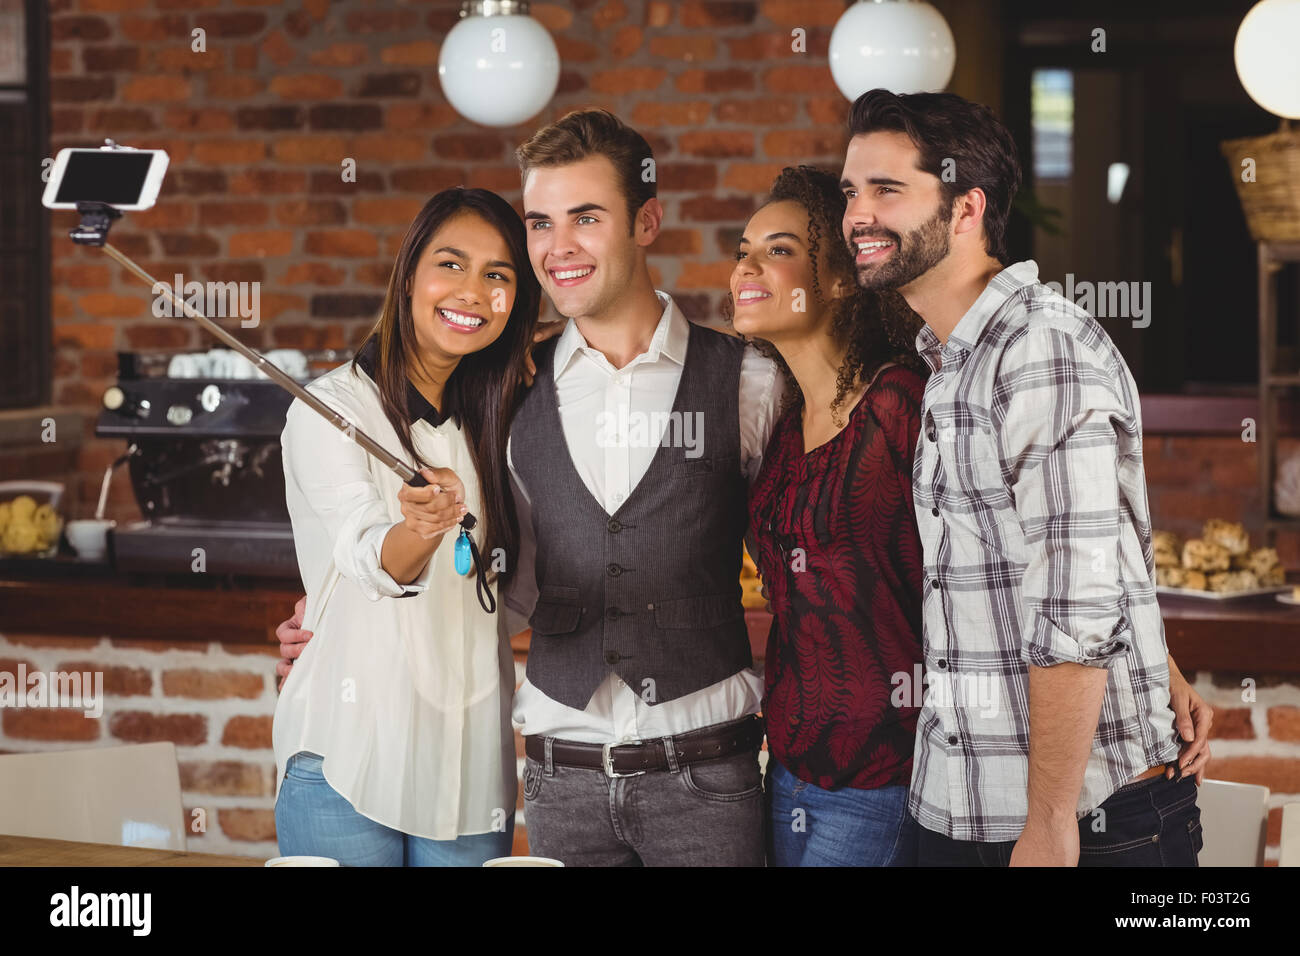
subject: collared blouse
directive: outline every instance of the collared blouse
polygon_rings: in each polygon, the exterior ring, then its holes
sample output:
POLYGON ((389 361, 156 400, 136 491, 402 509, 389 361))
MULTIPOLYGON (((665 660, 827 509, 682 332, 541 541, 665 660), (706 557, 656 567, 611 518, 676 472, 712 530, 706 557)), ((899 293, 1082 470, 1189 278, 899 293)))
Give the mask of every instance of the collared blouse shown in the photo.
MULTIPOLYGON (((290 406, 282 439, 286 496, 307 603, 303 628, 314 633, 282 688, 274 717, 273 746, 281 780, 289 758, 300 750, 322 754, 325 780, 364 816, 404 833, 440 840, 504 829, 515 804, 517 783, 509 706, 514 683, 513 660, 502 614, 488 614, 478 605, 474 575, 462 576, 454 569, 454 531, 448 532, 415 582, 399 585, 380 565, 381 548, 388 531, 403 520, 397 495, 403 481, 298 399, 290 406)), ((399 454, 402 445, 383 411, 373 375, 375 355, 367 347, 352 361, 317 378, 308 389, 384 446, 399 454)), ((482 517, 479 483, 459 421, 442 416, 411 384, 408 391, 412 441, 426 461, 452 470, 462 479, 468 511, 482 517)), ((482 521, 473 536, 482 548, 482 521)))

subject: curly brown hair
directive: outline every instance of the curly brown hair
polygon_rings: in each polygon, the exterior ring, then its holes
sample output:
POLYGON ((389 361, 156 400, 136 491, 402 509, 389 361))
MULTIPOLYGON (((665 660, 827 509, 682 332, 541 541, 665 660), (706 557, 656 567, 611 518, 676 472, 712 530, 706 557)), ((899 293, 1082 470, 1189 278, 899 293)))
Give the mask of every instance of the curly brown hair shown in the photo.
MULTIPOLYGON (((896 363, 927 377, 929 369, 915 351, 915 338, 924 321, 910 309, 902 295, 893 290, 871 291, 858 287, 853 253, 848 243, 842 239, 841 228, 847 201, 840 188, 838 176, 813 166, 785 167, 777 177, 763 206, 780 201, 797 201, 809 214, 808 249, 813 271, 813 295, 822 302, 830 301, 820 288, 818 267, 823 237, 827 238, 825 253, 828 274, 846 282, 853 291, 832 303, 831 336, 846 352, 838 372, 836 397, 830 408, 836 424, 842 424, 838 415, 846 395, 857 383, 870 381, 885 363, 896 363)), ((755 337, 747 337, 761 353, 776 361, 788 385, 782 413, 802 403, 803 396, 790 369, 771 342, 755 337)), ((734 303, 728 292, 724 313, 729 323, 734 314, 734 303)))

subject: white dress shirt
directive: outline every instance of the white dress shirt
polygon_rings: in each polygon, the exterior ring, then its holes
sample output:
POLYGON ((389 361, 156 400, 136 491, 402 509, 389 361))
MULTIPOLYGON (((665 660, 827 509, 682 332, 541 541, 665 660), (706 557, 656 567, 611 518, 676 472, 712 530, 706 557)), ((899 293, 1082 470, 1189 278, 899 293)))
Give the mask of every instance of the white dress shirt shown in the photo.
MULTIPOLYGON (((589 346, 572 320, 558 338, 554 354, 554 375, 562 427, 572 461, 590 492, 613 515, 647 472, 658 446, 659 434, 650 441, 610 441, 610 423, 641 419, 665 425, 666 413, 672 409, 686 357, 690 325, 667 293, 655 291, 665 309, 646 351, 618 370, 599 351, 589 346)), ((658 738, 741 718, 760 710, 764 686, 761 671, 751 667, 685 696, 651 706, 612 671, 583 710, 573 709, 550 698, 525 679, 516 693, 512 717, 524 735, 541 734, 580 742, 601 743, 658 738)), ((756 478, 784 391, 778 366, 750 346, 744 352, 740 373, 739 402, 741 465, 751 483, 756 478)), ((503 602, 510 634, 525 630, 537 597, 530 497, 510 459, 510 470, 521 529, 519 566, 503 602)))
MULTIPOLYGON (((474 578, 454 571, 454 532, 447 532, 417 581, 402 587, 380 566, 381 545, 390 528, 403 520, 397 493, 403 481, 297 399, 291 404, 282 436, 286 497, 306 599, 303 628, 314 633, 284 684, 274 715, 273 746, 281 780, 289 758, 299 750, 321 754, 325 779, 364 816, 407 834, 438 840, 502 830, 516 800, 515 757, 508 711, 514 664, 502 614, 488 615, 478 604, 474 578)), ((314 381, 308 389, 384 446, 400 454, 398 437, 384 414, 375 382, 349 362, 314 381)), ((456 420, 415 419, 411 426, 413 443, 425 459, 460 476, 469 512, 482 515, 479 486, 469 450, 456 420)), ((473 535, 482 546, 482 524, 473 535)))

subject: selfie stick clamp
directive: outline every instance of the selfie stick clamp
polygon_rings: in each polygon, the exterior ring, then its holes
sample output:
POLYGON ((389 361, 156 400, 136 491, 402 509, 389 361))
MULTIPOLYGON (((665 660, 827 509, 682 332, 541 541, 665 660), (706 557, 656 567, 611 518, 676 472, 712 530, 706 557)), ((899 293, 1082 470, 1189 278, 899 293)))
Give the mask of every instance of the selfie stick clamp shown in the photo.
MULTIPOLYGON (((284 371, 176 295, 168 285, 159 282, 107 241, 109 229, 123 214, 108 203, 79 201, 76 206, 82 221, 68 233, 74 243, 98 247, 130 272, 167 297, 180 312, 197 322, 222 342, 246 358, 258 369, 358 444, 411 487, 423 487, 429 484, 422 474, 395 456, 342 415, 319 399, 284 371)), ((468 512, 459 521, 461 529, 454 548, 457 570, 464 575, 473 570, 476 574, 476 589, 480 605, 489 613, 495 613, 496 601, 487 584, 480 554, 476 545, 468 534, 478 524, 473 514, 468 512)), ((129 150, 109 139, 101 150, 129 150)))

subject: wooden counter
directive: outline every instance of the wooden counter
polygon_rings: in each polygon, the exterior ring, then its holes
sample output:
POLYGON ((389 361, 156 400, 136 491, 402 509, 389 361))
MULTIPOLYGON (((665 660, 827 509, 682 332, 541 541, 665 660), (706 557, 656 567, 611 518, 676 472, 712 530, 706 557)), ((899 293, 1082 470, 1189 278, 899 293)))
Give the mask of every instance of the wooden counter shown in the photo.
POLYGON ((0 560, 0 635, 15 634, 102 637, 131 640, 260 643, 273 639, 275 627, 292 613, 293 605, 304 592, 297 581, 210 578, 199 583, 200 575, 172 578, 118 574, 105 565, 89 565, 73 560, 30 561, 0 560))

